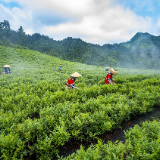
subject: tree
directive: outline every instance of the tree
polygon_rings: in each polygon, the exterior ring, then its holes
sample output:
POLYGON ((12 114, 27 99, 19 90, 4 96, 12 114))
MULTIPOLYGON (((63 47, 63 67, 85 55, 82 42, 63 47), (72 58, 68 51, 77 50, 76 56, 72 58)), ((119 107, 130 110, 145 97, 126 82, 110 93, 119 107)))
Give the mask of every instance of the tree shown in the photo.
POLYGON ((5 20, 3 21, 5 22, 0 22, 0 29, 5 29, 10 30, 10 26, 9 21, 5 20))
POLYGON ((5 22, 0 22, 0 39, 5 43, 3 44, 8 45, 11 39, 12 35, 12 33, 10 29, 10 25, 8 21, 6 20, 3 21, 5 22))
POLYGON ((20 45, 24 46, 26 42, 26 36, 24 30, 22 26, 20 26, 20 29, 19 27, 17 34, 18 32, 18 36, 20 43, 20 45))

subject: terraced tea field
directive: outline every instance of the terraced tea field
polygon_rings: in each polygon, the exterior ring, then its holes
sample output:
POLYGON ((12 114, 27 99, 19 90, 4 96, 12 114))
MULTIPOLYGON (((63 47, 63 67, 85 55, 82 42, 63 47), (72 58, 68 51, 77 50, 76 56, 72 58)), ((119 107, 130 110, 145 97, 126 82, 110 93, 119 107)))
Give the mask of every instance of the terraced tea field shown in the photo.
MULTIPOLYGON (((112 131, 120 127, 123 122, 129 121, 132 117, 136 117, 152 111, 156 107, 160 106, 160 71, 156 70, 148 70, 116 68, 119 74, 113 77, 117 83, 114 85, 104 85, 104 80, 107 73, 104 70, 106 66, 102 67, 93 66, 84 64, 60 60, 50 56, 26 49, 17 49, 0 46, 0 71, 3 72, 3 66, 8 63, 11 67, 11 74, 0 76, 0 159, 40 159, 44 160, 51 159, 57 155, 58 158, 59 148, 72 140, 89 142, 93 140, 97 140, 99 136, 112 131), (65 90, 65 85, 71 74, 76 71, 83 75, 76 80, 76 85, 80 90, 65 90), (61 71, 57 71, 60 64, 63 66, 61 71)), ((126 134, 126 139, 125 143, 119 142, 104 144, 100 139, 97 145, 91 146, 85 151, 83 147, 75 154, 65 158, 68 159, 94 159, 122 159, 144 159, 148 157, 155 160, 159 154, 159 121, 147 122, 130 130, 126 134)))

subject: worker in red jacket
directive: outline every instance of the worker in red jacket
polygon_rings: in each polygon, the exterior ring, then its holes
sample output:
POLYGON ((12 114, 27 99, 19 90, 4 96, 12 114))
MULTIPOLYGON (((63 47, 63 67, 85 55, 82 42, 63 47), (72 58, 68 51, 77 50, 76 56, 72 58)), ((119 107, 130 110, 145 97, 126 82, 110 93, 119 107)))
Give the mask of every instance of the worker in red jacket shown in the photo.
POLYGON ((107 75, 105 79, 104 84, 112 84, 112 86, 115 82, 116 83, 112 78, 113 75, 117 75, 118 74, 116 70, 112 68, 106 67, 105 71, 109 71, 107 74, 107 75))
POLYGON ((78 89, 78 88, 74 86, 76 79, 75 77, 71 76, 68 80, 66 84, 66 88, 69 89, 69 88, 72 89, 76 89, 74 88, 78 89))

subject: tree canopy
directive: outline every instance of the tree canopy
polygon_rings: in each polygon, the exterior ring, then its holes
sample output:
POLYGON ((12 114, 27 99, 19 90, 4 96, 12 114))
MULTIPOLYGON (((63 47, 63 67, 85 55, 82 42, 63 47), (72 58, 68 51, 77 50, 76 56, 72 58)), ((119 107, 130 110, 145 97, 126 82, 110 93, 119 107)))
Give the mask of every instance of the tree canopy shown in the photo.
POLYGON ((27 35, 21 25, 17 31, 15 31, 10 29, 9 21, 4 20, 4 22, 0 22, 0 45, 8 45, 16 47, 26 47, 32 50, 35 50, 40 52, 46 54, 57 57, 64 60, 80 62, 82 63, 101 66, 127 67, 134 68, 140 67, 145 68, 160 68, 160 62, 159 64, 160 56, 160 36, 154 36, 147 33, 143 33, 139 32, 127 42, 116 44, 105 44, 102 46, 85 42, 79 38, 68 37, 60 41, 57 41, 50 37, 39 33, 35 33, 31 35, 27 35))

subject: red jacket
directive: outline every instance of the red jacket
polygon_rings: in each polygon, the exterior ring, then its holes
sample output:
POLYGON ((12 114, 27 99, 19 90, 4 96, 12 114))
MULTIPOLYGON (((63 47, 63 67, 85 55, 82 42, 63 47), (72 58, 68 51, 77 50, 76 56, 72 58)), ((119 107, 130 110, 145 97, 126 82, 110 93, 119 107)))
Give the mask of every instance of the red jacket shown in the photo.
POLYGON ((69 78, 66 85, 70 87, 71 86, 73 86, 74 81, 70 78, 69 78))
POLYGON ((108 73, 105 79, 105 83, 109 84, 109 81, 112 80, 112 74, 110 73, 108 73))

